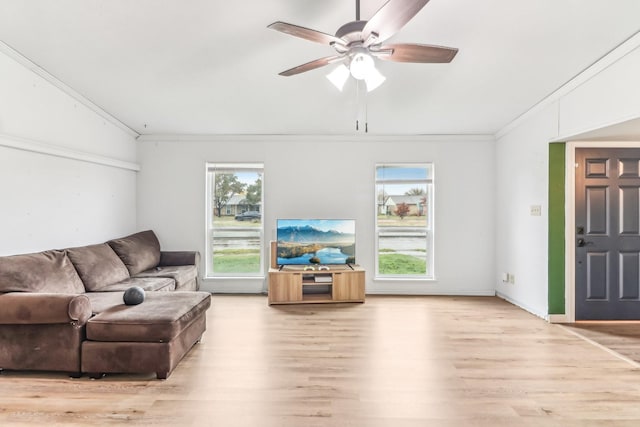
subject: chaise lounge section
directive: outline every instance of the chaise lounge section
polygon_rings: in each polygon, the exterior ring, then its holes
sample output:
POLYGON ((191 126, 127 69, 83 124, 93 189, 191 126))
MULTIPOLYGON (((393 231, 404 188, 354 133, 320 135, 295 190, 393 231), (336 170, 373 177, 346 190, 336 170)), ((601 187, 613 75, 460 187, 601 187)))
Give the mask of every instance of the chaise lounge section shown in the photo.
POLYGON ((206 326, 205 312, 210 307, 210 296, 202 292, 177 292, 173 293, 153 292, 148 295, 144 304, 133 306, 115 305, 91 318, 86 325, 86 339, 82 344, 82 372, 88 372, 91 377, 98 378, 106 373, 126 373, 155 372, 158 379, 165 379, 173 370, 181 359, 200 338, 206 326))
POLYGON ((75 377, 87 372, 95 377, 108 373, 141 373, 154 372, 158 378, 167 378, 183 357, 200 338, 206 328, 206 312, 211 303, 211 294, 199 291, 198 272, 199 256, 198 252, 162 252, 156 234, 149 230, 100 244, 29 254, 0 257, 0 343, 0 369, 23 370, 64 371, 75 377), (123 301, 124 290, 137 285, 146 291, 145 301, 138 305, 125 305, 123 301))

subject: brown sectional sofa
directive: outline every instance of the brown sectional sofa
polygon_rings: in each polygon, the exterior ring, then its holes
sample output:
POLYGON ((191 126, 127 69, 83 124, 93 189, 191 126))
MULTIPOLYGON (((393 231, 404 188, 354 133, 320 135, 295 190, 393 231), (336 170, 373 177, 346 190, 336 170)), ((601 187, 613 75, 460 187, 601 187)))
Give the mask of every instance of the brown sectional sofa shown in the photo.
POLYGON ((156 373, 158 378, 167 378, 182 358, 201 337, 206 327, 206 312, 211 303, 211 294, 199 291, 198 271, 199 257, 198 252, 162 252, 156 235, 150 230, 100 244, 29 254, 0 257, 0 369, 64 371, 75 377, 87 372, 94 377, 107 373, 156 373), (146 300, 138 305, 125 305, 123 301, 124 290, 137 285, 145 290, 146 300))

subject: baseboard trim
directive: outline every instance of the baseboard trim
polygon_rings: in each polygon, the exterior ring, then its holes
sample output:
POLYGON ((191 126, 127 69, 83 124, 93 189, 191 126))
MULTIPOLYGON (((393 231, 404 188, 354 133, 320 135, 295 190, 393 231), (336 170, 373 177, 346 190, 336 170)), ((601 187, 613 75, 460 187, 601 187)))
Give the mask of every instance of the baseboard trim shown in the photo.
POLYGON ((496 292, 496 296, 512 304, 517 306, 530 313, 536 316, 548 321, 548 315, 540 313, 525 304, 521 303, 521 302, 510 297, 500 292, 496 292))
POLYGON ((549 314, 547 320, 551 323, 558 324, 567 323, 571 323, 571 322, 566 314, 549 314))
POLYGON ((396 290, 386 289, 381 290, 379 289, 374 290, 370 289, 366 289, 366 295, 374 295, 413 296, 496 296, 495 290, 492 289, 488 290, 476 290, 472 291, 466 290, 458 290, 436 291, 423 290, 417 291, 414 289, 410 290, 404 289, 394 289, 396 290))

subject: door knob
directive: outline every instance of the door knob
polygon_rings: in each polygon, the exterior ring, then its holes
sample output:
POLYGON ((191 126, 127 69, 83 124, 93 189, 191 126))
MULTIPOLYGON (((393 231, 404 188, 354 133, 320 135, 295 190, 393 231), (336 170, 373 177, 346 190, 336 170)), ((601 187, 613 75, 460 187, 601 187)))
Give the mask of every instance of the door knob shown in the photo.
POLYGON ((587 245, 593 244, 593 242, 587 241, 581 238, 577 239, 577 246, 579 247, 583 247, 587 245))

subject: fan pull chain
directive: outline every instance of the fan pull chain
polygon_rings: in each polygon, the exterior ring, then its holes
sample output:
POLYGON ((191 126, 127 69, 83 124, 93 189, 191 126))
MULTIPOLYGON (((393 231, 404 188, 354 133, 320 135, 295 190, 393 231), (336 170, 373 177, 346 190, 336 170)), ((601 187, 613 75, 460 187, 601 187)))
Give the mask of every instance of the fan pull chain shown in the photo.
POLYGON ((360 107, 359 96, 359 87, 360 85, 359 80, 356 80, 356 131, 359 131, 359 111, 360 107))
POLYGON ((364 98, 365 98, 364 102, 365 112, 365 133, 368 133, 368 104, 367 93, 365 92, 364 98))

